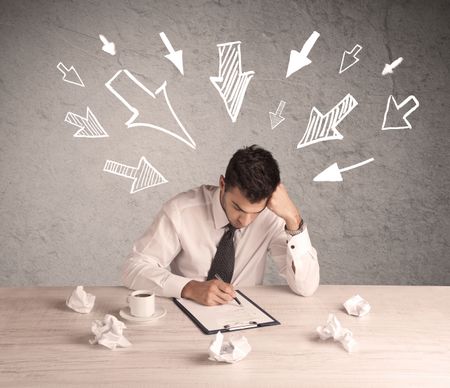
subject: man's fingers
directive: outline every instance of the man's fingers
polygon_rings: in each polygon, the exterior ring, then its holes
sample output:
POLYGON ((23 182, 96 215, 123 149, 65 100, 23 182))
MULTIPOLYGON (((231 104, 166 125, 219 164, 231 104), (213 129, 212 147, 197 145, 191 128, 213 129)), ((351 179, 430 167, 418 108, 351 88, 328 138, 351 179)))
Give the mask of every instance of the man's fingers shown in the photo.
POLYGON ((224 293, 225 293, 231 296, 231 298, 234 298, 236 295, 234 289, 232 285, 224 282, 223 281, 219 281, 217 284, 218 289, 224 293))

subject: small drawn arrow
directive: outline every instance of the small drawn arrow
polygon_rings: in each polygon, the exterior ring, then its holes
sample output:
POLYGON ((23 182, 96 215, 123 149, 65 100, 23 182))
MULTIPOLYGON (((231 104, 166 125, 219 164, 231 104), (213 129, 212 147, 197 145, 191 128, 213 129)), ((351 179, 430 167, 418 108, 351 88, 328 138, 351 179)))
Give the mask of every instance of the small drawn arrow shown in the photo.
POLYGON ((77 72, 73 65, 69 68, 67 68, 62 62, 58 62, 57 69, 63 73, 63 81, 77 85, 82 87, 86 87, 85 86, 83 82, 77 72))
POLYGON ((106 37, 100 34, 99 37, 103 44, 102 49, 105 52, 110 54, 111 55, 115 55, 116 53, 115 46, 114 42, 109 42, 106 38, 106 37))
POLYGON ((130 192, 132 194, 138 191, 151 187, 166 183, 168 182, 148 161, 143 155, 140 160, 137 168, 110 160, 106 161, 103 171, 131 179, 133 179, 133 183, 130 192))
POLYGON ((311 63, 311 61, 308 57, 309 53, 317 40, 320 36, 320 33, 314 31, 305 43, 302 48, 300 52, 291 49, 289 62, 286 77, 287 78, 292 74, 297 71, 311 63))
POLYGON ((89 107, 87 107, 86 118, 74 113, 70 112, 66 113, 65 122, 66 122, 75 126, 80 129, 72 136, 77 137, 96 138, 109 137, 109 136, 100 124, 96 117, 92 112, 89 107))
POLYGON ((351 67, 359 61, 360 60, 356 56, 360 51, 363 47, 358 44, 356 44, 353 49, 349 52, 350 51, 344 51, 341 62, 339 73, 340 74, 342 73, 351 67), (347 62, 346 66, 344 67, 344 62, 347 62))
POLYGON ((170 53, 164 56, 168 59, 175 65, 182 75, 184 75, 182 54, 183 54, 182 50, 175 51, 169 40, 164 32, 160 32, 160 36, 162 40, 169 52, 170 53))
POLYGON ((420 106, 419 102, 415 96, 411 95, 406 98, 401 104, 397 104, 395 99, 391 94, 388 99, 387 106, 385 111, 384 118, 382 126, 382 130, 399 129, 411 129, 412 127, 410 123, 407 119, 408 116, 420 106), (392 105, 394 106, 394 113, 390 115, 389 120, 391 123, 395 122, 399 125, 386 125, 389 110, 392 105), (411 108, 402 115, 401 111, 404 106, 411 101, 413 101, 411 108))
POLYGON ((285 120, 285 118, 281 116, 281 114, 285 106, 286 102, 282 100, 281 100, 276 111, 276 113, 270 112, 269 113, 271 124, 271 128, 272 130, 277 126, 283 121, 285 120))
POLYGON ((339 169, 339 168, 336 162, 330 166, 323 171, 314 178, 313 181, 318 182, 322 182, 326 181, 331 182, 343 181, 341 173, 361 166, 374 161, 374 157, 367 160, 351 166, 345 168, 339 169))
POLYGON ((402 64, 403 59, 404 58, 400 57, 399 58, 395 60, 390 64, 385 64, 385 66, 382 72, 382 75, 391 74, 393 73, 393 69, 397 67, 401 62, 402 64))

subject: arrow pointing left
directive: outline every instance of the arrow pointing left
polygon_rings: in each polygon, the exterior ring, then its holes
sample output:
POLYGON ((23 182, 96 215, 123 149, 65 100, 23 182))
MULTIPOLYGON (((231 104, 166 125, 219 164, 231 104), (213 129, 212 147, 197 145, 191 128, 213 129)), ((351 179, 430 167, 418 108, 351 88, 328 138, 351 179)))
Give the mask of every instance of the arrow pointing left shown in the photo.
POLYGON ((69 68, 67 68, 62 62, 58 62, 57 69, 63 73, 63 81, 83 87, 85 87, 85 86, 82 80, 73 65, 69 68))
POLYGON ((330 166, 323 171, 314 178, 313 181, 318 182, 322 182, 326 181, 331 182, 343 181, 341 173, 361 166, 374 161, 374 157, 369 159, 351 166, 345 168, 339 169, 339 168, 336 162, 330 166))
POLYGON ((291 50, 290 55, 286 77, 287 78, 295 72, 308 65, 312 62, 308 57, 311 50, 317 40, 321 35, 315 30, 304 44, 300 52, 295 50, 291 50))

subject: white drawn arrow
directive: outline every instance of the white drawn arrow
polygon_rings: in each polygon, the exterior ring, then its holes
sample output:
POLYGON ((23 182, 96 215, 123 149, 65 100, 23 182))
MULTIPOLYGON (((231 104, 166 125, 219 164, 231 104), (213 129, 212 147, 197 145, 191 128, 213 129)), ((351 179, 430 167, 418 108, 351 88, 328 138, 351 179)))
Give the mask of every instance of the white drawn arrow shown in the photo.
POLYGON ((184 75, 182 54, 183 54, 182 50, 175 51, 169 40, 164 32, 160 32, 160 36, 164 44, 169 52, 170 53, 164 56, 169 60, 175 65, 182 75, 184 75))
POLYGON ((67 68, 62 62, 58 62, 57 69, 63 73, 63 81, 83 87, 85 87, 85 86, 79 75, 73 65, 69 68, 67 68))
POLYGON ((106 38, 106 37, 100 34, 99 37, 103 44, 102 49, 105 52, 111 54, 109 55, 114 55, 116 54, 115 43, 113 42, 109 42, 106 38))
POLYGON ((382 72, 382 75, 391 74, 393 73, 393 69, 397 67, 401 62, 402 64, 403 58, 401 57, 399 57, 390 64, 385 64, 385 66, 382 72))
POLYGON ((161 131, 183 142, 192 148, 196 150, 196 144, 184 127, 180 120, 179 120, 170 103, 166 89, 167 82, 166 81, 153 93, 132 75, 128 70, 124 69, 125 70, 119 70, 109 81, 105 83, 106 88, 112 92, 133 114, 125 123, 128 128, 141 126, 153 128, 161 131), (141 89, 152 98, 155 99, 161 93, 163 94, 166 103, 173 117, 184 134, 185 138, 179 135, 170 130, 164 128, 157 125, 144 122, 134 122, 140 115, 140 111, 127 101, 112 85, 112 84, 120 75, 128 77, 127 81, 131 80, 133 82, 141 89))
POLYGON ((411 95, 406 98, 401 104, 397 104, 395 98, 390 94, 387 104, 385 112, 382 126, 382 130, 399 129, 411 129, 412 127, 410 123, 407 119, 408 116, 420 106, 419 102, 415 96, 411 95), (394 112, 389 115, 389 121, 392 123, 399 123, 396 125, 390 125, 386 124, 387 120, 388 113, 391 106, 394 106, 394 112), (411 108, 402 115, 401 111, 403 107, 411 101, 413 101, 411 108))
POLYGON ((283 121, 285 120, 285 118, 281 116, 281 114, 285 106, 286 102, 282 100, 281 100, 276 111, 276 113, 270 112, 269 113, 271 124, 271 128, 272 130, 277 126, 283 121))
POLYGON ((100 124, 95 116, 92 112, 89 107, 87 107, 86 114, 86 118, 74 113, 70 112, 66 113, 65 122, 66 122, 80 128, 73 136, 76 137, 94 138, 98 138, 109 137, 109 136, 100 124))
POLYGON ((351 51, 344 51, 341 62, 339 73, 340 74, 342 73, 357 63, 360 60, 356 56, 360 51, 362 48, 362 46, 358 44, 357 43, 351 51), (348 62, 347 63, 344 68, 344 62, 348 62))
POLYGON ((219 76, 214 77, 210 77, 210 80, 219 93, 225 104, 228 113, 233 123, 236 122, 249 82, 254 75, 254 71, 242 72, 240 44, 240 41, 236 41, 217 45, 219 52, 219 76))
POLYGON ((343 136, 336 128, 339 124, 358 104, 352 95, 347 94, 337 105, 324 115, 315 107, 312 108, 307 128, 303 137, 298 144, 296 148, 301 148, 318 142, 330 140, 342 140, 343 136))
POLYGON ((131 179, 133 179, 132 186, 130 192, 131 194, 144 189, 166 183, 168 182, 148 161, 143 155, 140 160, 137 168, 110 160, 106 161, 103 171, 131 179))
POLYGON ((317 40, 320 36, 320 33, 314 31, 308 39, 304 44, 300 52, 291 49, 289 62, 286 77, 287 78, 292 74, 297 71, 311 63, 311 61, 308 56, 312 48, 317 40))
POLYGON ((314 178, 313 181, 318 182, 326 182, 324 181, 332 182, 343 181, 341 173, 361 166, 374 161, 374 157, 369 159, 351 166, 345 168, 339 169, 339 168, 336 162, 330 166, 323 171, 314 178))

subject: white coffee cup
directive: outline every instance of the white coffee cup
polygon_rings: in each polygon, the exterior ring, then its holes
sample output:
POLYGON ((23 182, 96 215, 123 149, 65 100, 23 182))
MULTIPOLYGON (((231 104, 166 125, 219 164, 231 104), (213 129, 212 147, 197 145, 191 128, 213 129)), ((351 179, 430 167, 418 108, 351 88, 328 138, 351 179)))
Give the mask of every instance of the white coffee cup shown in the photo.
POLYGON ((129 306, 131 315, 138 317, 149 317, 153 315, 155 311, 155 294, 148 290, 136 290, 131 293, 127 298, 127 302, 129 306))

